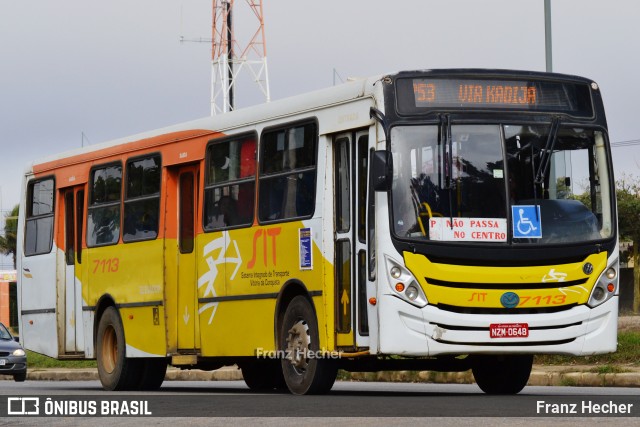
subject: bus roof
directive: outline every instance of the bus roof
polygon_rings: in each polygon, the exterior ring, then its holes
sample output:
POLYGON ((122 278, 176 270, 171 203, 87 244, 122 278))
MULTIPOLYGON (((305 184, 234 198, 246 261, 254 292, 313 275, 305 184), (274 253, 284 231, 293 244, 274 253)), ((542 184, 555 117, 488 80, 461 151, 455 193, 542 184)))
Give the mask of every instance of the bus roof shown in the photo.
POLYGON ((92 157, 90 153, 95 153, 124 144, 145 140, 165 135, 172 135, 172 141, 209 134, 221 133, 240 127, 272 120, 336 105, 370 95, 375 82, 380 80, 381 76, 364 79, 359 79, 335 86, 295 96, 232 111, 228 113, 206 117, 115 139, 104 142, 43 157, 28 164, 24 174, 31 174, 35 166, 46 164, 55 164, 64 159, 71 157, 81 156, 85 158, 92 157))

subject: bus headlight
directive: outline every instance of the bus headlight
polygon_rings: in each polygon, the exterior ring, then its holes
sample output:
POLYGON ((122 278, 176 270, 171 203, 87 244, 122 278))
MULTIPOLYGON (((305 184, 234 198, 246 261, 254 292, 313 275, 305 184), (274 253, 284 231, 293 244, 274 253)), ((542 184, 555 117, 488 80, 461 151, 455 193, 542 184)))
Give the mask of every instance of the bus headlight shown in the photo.
POLYGON ((415 306, 422 308, 428 304, 427 298, 418 282, 409 270, 408 270, 402 265, 389 257, 385 256, 388 280, 394 295, 399 298, 415 306))
POLYGON ((419 294, 418 286, 416 286, 417 284, 412 283, 412 284, 408 286, 405 292, 406 295, 409 300, 414 301, 418 298, 419 294))
POLYGON ((602 273, 592 291, 589 299, 587 305, 592 308, 596 307, 608 300, 618 293, 618 260, 616 259, 611 266, 610 266, 602 273))

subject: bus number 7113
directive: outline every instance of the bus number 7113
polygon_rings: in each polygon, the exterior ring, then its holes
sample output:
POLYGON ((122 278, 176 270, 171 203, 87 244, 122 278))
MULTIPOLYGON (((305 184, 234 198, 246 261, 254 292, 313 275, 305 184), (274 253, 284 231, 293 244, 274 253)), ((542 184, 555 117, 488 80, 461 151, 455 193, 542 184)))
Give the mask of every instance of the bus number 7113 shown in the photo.
POLYGON ((561 305, 565 303, 566 299, 566 295, 548 295, 546 296, 533 296, 535 297, 527 296, 522 296, 520 302, 519 306, 523 306, 528 305, 536 305, 537 306, 542 304, 549 305, 561 305))
POLYGON ((100 273, 116 273, 119 269, 119 258, 115 257, 117 258, 103 259, 93 260, 94 265, 93 274, 100 273))

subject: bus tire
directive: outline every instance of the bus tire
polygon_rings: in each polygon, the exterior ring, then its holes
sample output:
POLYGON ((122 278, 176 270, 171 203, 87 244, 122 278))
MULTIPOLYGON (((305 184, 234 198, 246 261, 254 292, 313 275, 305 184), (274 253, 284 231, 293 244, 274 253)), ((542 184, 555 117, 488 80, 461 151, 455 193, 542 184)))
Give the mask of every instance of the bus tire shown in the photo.
POLYGON ((141 369, 141 376, 138 389, 144 391, 149 391, 158 390, 161 386, 165 378, 168 364, 166 358, 146 358, 144 359, 140 359, 141 369))
POLYGON ((517 394, 526 386, 531 372, 533 361, 533 355, 480 355, 474 357, 472 364, 472 372, 478 386, 487 394, 500 395, 506 395, 517 394))
POLYGON ((99 322, 97 336, 97 361, 99 377, 104 389, 112 391, 115 390, 134 390, 138 385, 140 378, 141 372, 139 360, 135 359, 130 359, 126 357, 126 345, 122 323, 120 316, 116 308, 111 306, 106 309, 102 315, 99 322))
POLYGON ((313 309, 308 299, 303 296, 295 296, 287 307, 283 319, 279 338, 280 342, 279 349, 283 351, 284 356, 281 360, 282 371, 288 388, 294 394, 302 395, 309 394, 323 394, 328 392, 332 387, 337 375, 337 366, 334 359, 320 358, 319 336, 317 320, 313 309), (305 357, 306 352, 312 352, 312 357, 305 357))
POLYGON ((252 360, 254 361, 245 362, 240 365, 244 381, 249 388, 254 391, 260 391, 283 390, 288 389, 284 379, 280 362, 277 360, 252 360))

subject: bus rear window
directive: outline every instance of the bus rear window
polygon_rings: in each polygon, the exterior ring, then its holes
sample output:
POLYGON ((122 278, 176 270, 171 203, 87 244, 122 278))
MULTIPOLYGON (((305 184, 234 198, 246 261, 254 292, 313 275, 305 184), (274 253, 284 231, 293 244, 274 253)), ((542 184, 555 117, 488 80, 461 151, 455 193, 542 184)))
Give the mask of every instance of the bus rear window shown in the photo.
POLYGON ((51 251, 53 235, 54 182, 53 178, 48 178, 30 183, 28 188, 27 211, 25 229, 25 245, 24 250, 26 256, 48 253, 51 251))

